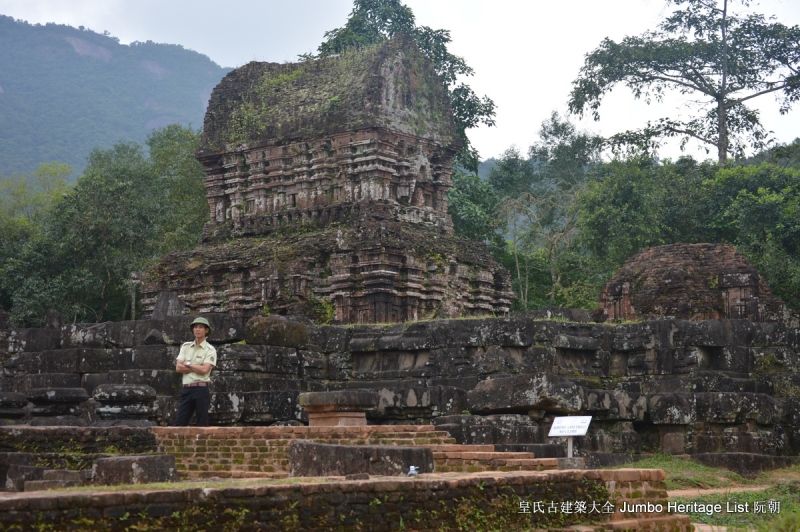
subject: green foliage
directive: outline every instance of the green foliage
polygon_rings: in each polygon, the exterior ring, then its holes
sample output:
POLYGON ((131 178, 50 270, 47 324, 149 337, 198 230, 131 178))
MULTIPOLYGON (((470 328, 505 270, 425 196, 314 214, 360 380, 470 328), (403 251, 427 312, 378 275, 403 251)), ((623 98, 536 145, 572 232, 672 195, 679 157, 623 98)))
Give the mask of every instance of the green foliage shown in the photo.
POLYGON ((631 256, 646 247, 676 242, 691 242, 714 241, 706 230, 702 184, 705 178, 713 174, 716 167, 710 164, 697 165, 690 157, 672 163, 668 161, 660 165, 646 159, 632 159, 628 161, 615 161, 599 168, 596 176, 578 198, 578 223, 581 241, 596 259, 601 270, 609 274, 631 256))
POLYGON ((145 42, 122 45, 113 37, 57 24, 33 25, 0 15, 0 71, 3 75, 0 103, 0 131, 4 132, 0 149, 1 173, 31 172, 40 162, 54 160, 66 162, 77 172, 81 172, 91 151, 97 148, 108 148, 122 139, 142 143, 153 129, 171 123, 198 126, 202 124, 206 103, 211 90, 227 72, 205 56, 178 46, 145 42))
POLYGON ((765 277, 773 291, 793 307, 800 308, 800 169, 783 168, 767 163, 754 166, 740 166, 722 169, 705 184, 709 212, 713 213, 711 224, 718 239, 732 243, 749 258, 765 277))
POLYGON ((800 61, 796 44, 800 38, 800 26, 788 27, 757 14, 737 15, 728 10, 733 1, 724 0, 720 8, 717 3, 701 0, 672 0, 680 7, 667 17, 656 30, 636 37, 626 37, 619 43, 607 38, 588 55, 570 94, 569 107, 572 112, 582 114, 589 108, 597 121, 602 98, 617 85, 626 85, 637 98, 660 101, 665 93, 671 91, 693 96, 698 103, 692 117, 685 120, 663 118, 637 131, 628 131, 611 138, 616 145, 635 145, 646 152, 662 137, 680 137, 683 146, 690 140, 715 148, 719 163, 724 164, 731 153, 739 157, 748 149, 763 149, 769 136, 760 123, 758 113, 744 105, 750 99, 769 94, 781 97, 781 111, 787 112, 800 95, 797 71, 800 61))
POLYGON ((326 298, 311 297, 309 301, 314 319, 318 323, 326 325, 332 323, 335 316, 335 307, 331 300, 326 298))
POLYGON ((517 307, 523 309, 547 306, 593 306, 596 290, 583 279, 585 258, 573 245, 576 229, 577 213, 575 199, 584 186, 592 168, 599 164, 599 153, 602 143, 600 138, 577 131, 574 125, 554 113, 541 126, 537 143, 530 147, 527 159, 514 148, 506 151, 489 172, 488 180, 504 206, 499 210, 507 242, 506 253, 498 256, 512 272, 517 307))
POLYGON ((192 246, 198 241, 207 212, 200 168, 193 158, 197 143, 197 133, 175 126, 170 126, 153 134, 149 139, 150 157, 146 156, 140 146, 130 143, 119 144, 108 150, 97 150, 91 154, 88 166, 73 188, 53 202, 42 217, 40 229, 30 235, 0 270, 0 284, 10 295, 12 320, 20 324, 39 324, 47 310, 56 309, 68 320, 102 321, 106 319, 123 319, 131 314, 131 274, 142 269, 147 263, 172 248, 192 246))
POLYGON ((71 170, 68 165, 57 163, 44 163, 31 175, 21 175, 8 178, 0 178, 0 308, 10 308, 14 286, 8 274, 11 262, 22 250, 24 243, 38 235, 47 213, 69 189, 67 180, 71 170))
POLYGON ((453 221, 455 233, 463 237, 488 243, 495 248, 502 248, 502 239, 497 232, 501 227, 501 221, 499 217, 500 198, 491 185, 474 174, 457 171, 453 174, 453 184, 448 197, 448 211, 453 221))
POLYGON ((416 26, 413 11, 398 0, 356 0, 345 26, 325 32, 325 39, 318 48, 319 55, 323 57, 339 54, 349 50, 371 46, 398 35, 405 35, 412 38, 422 52, 433 64, 436 71, 450 91, 452 109, 464 143, 464 148, 459 155, 459 162, 467 169, 477 171, 478 160, 476 151, 471 147, 464 131, 480 124, 494 125, 495 103, 486 96, 480 97, 467 85, 458 81, 459 77, 472 75, 473 71, 462 58, 454 55, 448 51, 447 46, 451 39, 449 31, 441 29, 435 30, 425 26, 416 26))

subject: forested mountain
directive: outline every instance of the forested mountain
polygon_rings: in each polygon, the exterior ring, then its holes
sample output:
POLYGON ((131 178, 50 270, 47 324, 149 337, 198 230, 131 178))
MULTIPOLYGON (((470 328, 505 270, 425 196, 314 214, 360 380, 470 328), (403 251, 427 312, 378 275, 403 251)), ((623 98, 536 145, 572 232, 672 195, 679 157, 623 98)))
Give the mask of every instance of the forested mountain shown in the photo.
POLYGON ((57 24, 33 25, 0 15, 0 175, 32 172, 41 162, 56 161, 71 164, 74 176, 82 170, 91 150, 124 141, 143 142, 153 129, 174 123, 200 128, 210 92, 227 71, 202 54, 173 45, 148 42, 123 45, 111 36, 57 24))

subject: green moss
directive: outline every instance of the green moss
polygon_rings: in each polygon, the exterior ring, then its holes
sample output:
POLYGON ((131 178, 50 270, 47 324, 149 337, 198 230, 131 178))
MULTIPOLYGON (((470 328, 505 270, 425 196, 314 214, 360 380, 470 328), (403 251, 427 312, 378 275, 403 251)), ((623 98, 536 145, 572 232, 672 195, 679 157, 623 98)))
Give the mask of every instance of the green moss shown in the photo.
POLYGON ((335 306, 328 298, 318 298, 312 296, 309 300, 314 320, 318 323, 326 325, 332 323, 335 316, 335 306))

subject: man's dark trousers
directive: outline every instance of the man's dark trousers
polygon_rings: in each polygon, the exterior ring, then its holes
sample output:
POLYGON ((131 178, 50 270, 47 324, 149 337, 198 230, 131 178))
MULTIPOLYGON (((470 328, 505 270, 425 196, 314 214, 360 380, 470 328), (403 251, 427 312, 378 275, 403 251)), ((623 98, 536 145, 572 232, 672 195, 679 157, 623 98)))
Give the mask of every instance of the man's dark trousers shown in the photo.
POLYGON ((197 420, 197 426, 209 426, 210 393, 207 386, 184 386, 181 392, 179 405, 175 425, 178 426, 188 426, 193 413, 196 412, 197 420))

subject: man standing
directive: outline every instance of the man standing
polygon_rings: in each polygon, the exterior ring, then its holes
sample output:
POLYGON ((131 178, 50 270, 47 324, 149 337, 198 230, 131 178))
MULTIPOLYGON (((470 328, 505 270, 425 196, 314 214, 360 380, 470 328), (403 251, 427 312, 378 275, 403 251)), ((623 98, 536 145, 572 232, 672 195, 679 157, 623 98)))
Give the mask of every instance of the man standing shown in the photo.
POLYGON ((205 340, 210 332, 210 325, 207 319, 198 317, 193 320, 191 327, 194 337, 194 341, 183 343, 176 361, 176 371, 182 374, 182 389, 175 424, 179 426, 188 426, 193 413, 196 412, 197 426, 209 426, 210 391, 208 387, 210 383, 210 375, 217 362, 216 349, 205 340))

